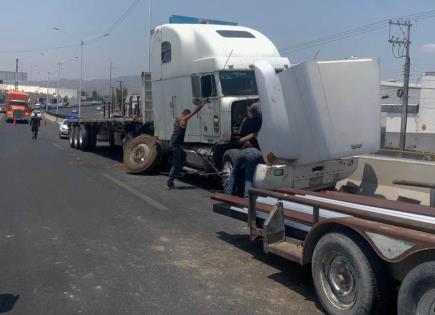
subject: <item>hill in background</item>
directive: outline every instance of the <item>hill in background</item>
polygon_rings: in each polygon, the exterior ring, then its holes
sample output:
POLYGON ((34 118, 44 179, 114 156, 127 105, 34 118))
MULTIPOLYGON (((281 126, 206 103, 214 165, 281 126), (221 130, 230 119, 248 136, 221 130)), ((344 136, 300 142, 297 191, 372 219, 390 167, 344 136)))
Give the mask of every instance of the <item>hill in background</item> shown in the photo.
MULTIPOLYGON (((129 76, 123 76, 112 78, 112 87, 119 87, 119 80, 123 81, 122 85, 127 87, 129 93, 134 94, 139 94, 141 84, 139 75, 133 75, 129 76)), ((97 91, 101 95, 109 95, 109 79, 94 79, 92 80, 83 80, 83 90, 89 94, 93 91, 97 91)), ((76 79, 60 79, 60 87, 68 88, 73 89, 79 90, 80 80, 76 79)), ((34 85, 43 86, 47 86, 47 81, 31 81, 30 84, 34 85)), ((57 80, 53 80, 49 82, 51 87, 57 87, 57 80)))

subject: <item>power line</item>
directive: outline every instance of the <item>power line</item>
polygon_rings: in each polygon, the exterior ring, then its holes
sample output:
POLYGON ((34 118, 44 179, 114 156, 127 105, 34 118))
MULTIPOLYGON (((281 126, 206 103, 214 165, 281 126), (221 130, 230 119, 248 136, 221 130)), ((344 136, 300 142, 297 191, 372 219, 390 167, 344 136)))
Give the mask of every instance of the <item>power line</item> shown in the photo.
MULTIPOLYGON (((379 21, 347 30, 338 33, 332 34, 309 41, 285 48, 278 50, 281 52, 286 52, 290 53, 302 50, 308 49, 327 44, 333 42, 353 37, 359 36, 366 33, 371 32, 387 27, 390 19, 384 19, 379 21)), ((414 20, 420 20, 435 17, 435 10, 431 10, 414 14, 398 17, 394 19, 401 20, 407 19, 414 20)))
MULTIPOLYGON (((137 6, 141 0, 134 0, 129 6, 123 14, 102 33, 95 36, 89 37, 82 41, 85 46, 86 45, 93 44, 108 36, 112 32, 126 19, 137 6)), ((60 46, 47 47, 43 48, 28 49, 14 50, 10 50, 0 51, 0 54, 5 54, 26 53, 39 52, 64 49, 76 47, 80 47, 81 42, 76 42, 78 43, 73 43, 60 46)))

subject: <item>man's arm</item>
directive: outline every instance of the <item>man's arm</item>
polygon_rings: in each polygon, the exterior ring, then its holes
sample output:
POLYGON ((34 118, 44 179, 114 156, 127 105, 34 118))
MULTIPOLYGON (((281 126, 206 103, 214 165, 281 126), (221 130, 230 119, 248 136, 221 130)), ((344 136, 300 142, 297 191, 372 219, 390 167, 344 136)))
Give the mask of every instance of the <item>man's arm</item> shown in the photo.
POLYGON ((204 99, 200 105, 193 111, 189 114, 185 116, 182 118, 182 122, 187 123, 189 119, 193 117, 195 115, 204 107, 207 102, 208 101, 204 99))
POLYGON ((244 142, 250 141, 257 137, 257 133, 255 132, 256 133, 252 133, 240 139, 239 140, 240 143, 246 143, 244 142))

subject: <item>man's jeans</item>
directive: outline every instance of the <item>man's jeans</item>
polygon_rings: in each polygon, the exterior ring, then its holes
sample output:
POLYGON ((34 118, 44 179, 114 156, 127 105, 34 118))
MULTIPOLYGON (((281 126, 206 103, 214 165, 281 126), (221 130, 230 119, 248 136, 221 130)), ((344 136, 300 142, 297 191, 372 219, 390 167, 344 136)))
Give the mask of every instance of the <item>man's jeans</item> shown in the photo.
POLYGON ((175 179, 175 178, 179 178, 185 161, 185 153, 182 147, 180 146, 176 146, 171 149, 172 159, 171 167, 168 179, 168 184, 173 184, 175 179))
POLYGON ((237 180, 237 175, 241 173, 241 170, 244 166, 244 198, 248 197, 249 190, 252 186, 252 182, 256 167, 262 160, 262 156, 259 150, 252 148, 248 148, 240 151, 240 157, 236 160, 230 175, 228 186, 228 193, 232 195, 236 195, 237 191, 237 186, 236 188, 237 180))

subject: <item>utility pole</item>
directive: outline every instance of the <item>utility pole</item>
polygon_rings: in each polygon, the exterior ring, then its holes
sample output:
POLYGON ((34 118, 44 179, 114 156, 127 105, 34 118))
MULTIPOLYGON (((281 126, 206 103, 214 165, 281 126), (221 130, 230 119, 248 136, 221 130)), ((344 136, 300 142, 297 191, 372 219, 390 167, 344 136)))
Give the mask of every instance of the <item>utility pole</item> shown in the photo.
MULTIPOLYGON (((112 100, 113 102, 113 97, 112 80, 112 61, 110 62, 109 77, 109 91, 111 98, 111 102, 110 107, 112 107, 111 113, 112 112, 113 114, 113 105, 112 100)), ((109 111, 109 117, 110 115, 110 109, 109 111)))
POLYGON ((149 36, 148 43, 148 72, 151 72, 151 68, 150 70, 151 64, 151 40, 152 22, 152 0, 149 0, 149 18, 148 16, 149 23, 149 27, 148 38, 149 36))
POLYGON ((118 81, 120 86, 119 91, 120 97, 119 110, 121 111, 122 115, 124 115, 123 108, 123 97, 122 82, 124 81, 120 80, 118 81))
POLYGON ((83 71, 83 50, 84 42, 82 39, 80 42, 80 64, 81 62, 80 69, 80 77, 79 92, 78 117, 79 119, 81 118, 81 114, 82 96, 82 89, 83 71))
POLYGON ((47 88, 46 101, 46 105, 45 107, 46 111, 49 111, 49 90, 50 76, 50 72, 48 72, 47 81, 47 88))
POLYGON ((61 66, 61 62, 59 62, 58 65, 58 72, 57 89, 57 95, 56 100, 57 100, 56 104, 57 102, 56 110, 56 114, 58 114, 59 104, 59 90, 60 80, 61 66))
POLYGON ((15 80, 15 91, 18 91, 18 78, 19 64, 19 60, 17 57, 16 61, 16 65, 15 80))
POLYGON ((406 151, 406 140, 407 120, 408 114, 409 88, 410 66, 410 33, 412 24, 409 20, 403 21, 399 20, 395 21, 389 20, 390 30, 389 43, 391 43, 393 47, 393 53, 396 58, 405 58, 404 73, 404 83, 402 99, 401 124, 400 137, 400 141, 399 146, 401 151, 406 151), (403 38, 399 38, 391 35, 391 26, 398 26, 400 29, 404 37, 403 38), (406 27, 406 34, 403 30, 402 27, 406 27), (397 48, 397 56, 395 53, 395 48, 397 48))

